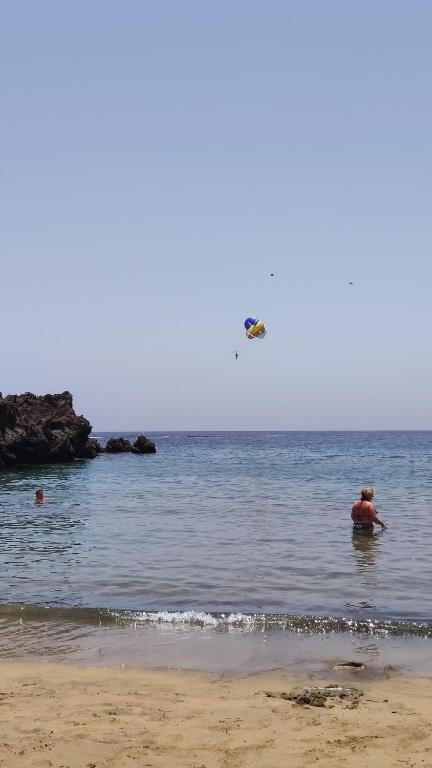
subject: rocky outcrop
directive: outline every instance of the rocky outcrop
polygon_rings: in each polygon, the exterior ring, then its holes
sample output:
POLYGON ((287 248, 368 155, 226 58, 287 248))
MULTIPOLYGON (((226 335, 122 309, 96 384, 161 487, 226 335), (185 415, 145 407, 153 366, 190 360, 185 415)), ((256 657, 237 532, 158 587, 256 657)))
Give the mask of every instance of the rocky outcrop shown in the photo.
POLYGON ((121 438, 113 438, 107 441, 105 448, 105 453, 120 453, 129 452, 132 450, 132 446, 129 440, 119 437, 121 438))
POLYGON ((94 438, 88 438, 86 443, 81 454, 81 458, 87 458, 91 459, 96 458, 96 456, 103 452, 103 449, 99 442, 94 438))
POLYGON ((130 441, 122 437, 109 439, 105 448, 105 453, 119 453, 130 452, 139 454, 148 453, 156 453, 156 447, 153 442, 143 435, 140 435, 132 445, 130 441))
POLYGON ((156 447, 154 442, 153 442, 143 435, 140 435, 133 444, 132 448, 132 452, 137 453, 156 453, 156 447))
POLYGON ((130 441, 122 437, 109 439, 104 450, 97 440, 90 437, 91 427, 89 421, 82 416, 77 416, 74 410, 72 395, 67 391, 59 394, 39 396, 29 393, 4 397, 0 394, 0 469, 17 465, 68 462, 78 458, 94 458, 103 451, 107 453, 121 453, 130 452, 139 454, 156 453, 155 444, 144 435, 140 435, 132 445, 130 441))
POLYGON ((58 394, 39 396, 29 393, 4 397, 0 394, 0 468, 21 464, 39 464, 55 462, 68 462, 78 458, 93 458, 102 450, 97 441, 89 438, 91 427, 89 421, 82 416, 77 416, 73 408, 72 395, 68 392, 58 394))

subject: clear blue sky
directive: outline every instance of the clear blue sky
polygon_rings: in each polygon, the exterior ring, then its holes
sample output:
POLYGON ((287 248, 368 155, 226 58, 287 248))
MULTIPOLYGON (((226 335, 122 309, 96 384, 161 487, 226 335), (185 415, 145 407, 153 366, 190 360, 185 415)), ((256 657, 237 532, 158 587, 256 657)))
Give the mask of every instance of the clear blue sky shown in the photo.
POLYGON ((431 287, 432 99, 432 4, 427 0, 339 0, 143 1, 3 2, 0 13, 1 112, 0 285, 2 326, 0 391, 73 391, 78 410, 85 413, 97 429, 195 429, 432 428, 431 287), (243 340, 243 319, 249 315, 262 317, 270 331, 262 343, 243 340))

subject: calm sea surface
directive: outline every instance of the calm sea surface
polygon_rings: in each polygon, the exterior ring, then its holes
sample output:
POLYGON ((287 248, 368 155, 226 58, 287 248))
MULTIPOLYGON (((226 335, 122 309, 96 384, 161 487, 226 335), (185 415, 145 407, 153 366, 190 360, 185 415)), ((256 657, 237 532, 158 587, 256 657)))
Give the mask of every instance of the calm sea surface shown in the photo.
MULTIPOLYGON (((227 433, 150 433, 159 448, 156 456, 104 455, 94 460, 0 473, 0 616, 11 621, 51 617, 57 621, 100 622, 130 625, 158 623, 304 630, 381 631, 396 634, 431 634, 432 476, 432 432, 353 433, 231 432, 227 433), (364 483, 376 487, 376 504, 389 530, 371 535, 352 536, 350 506, 364 483), (50 502, 39 508, 33 504, 34 489, 43 486, 50 502)), ((103 441, 112 435, 98 434, 103 441)))

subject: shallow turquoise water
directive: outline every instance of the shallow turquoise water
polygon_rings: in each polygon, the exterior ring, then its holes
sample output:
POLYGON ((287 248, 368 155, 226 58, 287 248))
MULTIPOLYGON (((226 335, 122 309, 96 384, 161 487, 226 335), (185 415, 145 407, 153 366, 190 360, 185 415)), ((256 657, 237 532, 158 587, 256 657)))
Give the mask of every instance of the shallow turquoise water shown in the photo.
POLYGON ((2 604, 41 604, 67 609, 87 607, 133 612, 134 621, 142 614, 166 612, 221 613, 336 616, 352 619, 431 620, 430 569, 432 522, 432 433, 248 433, 163 433, 151 435, 159 450, 155 456, 116 455, 65 465, 26 469, 0 474, 0 580, 2 604), (372 537, 352 537, 349 509, 362 484, 376 486, 376 503, 389 529, 372 537), (39 508, 32 503, 33 490, 42 484, 50 502, 39 508))

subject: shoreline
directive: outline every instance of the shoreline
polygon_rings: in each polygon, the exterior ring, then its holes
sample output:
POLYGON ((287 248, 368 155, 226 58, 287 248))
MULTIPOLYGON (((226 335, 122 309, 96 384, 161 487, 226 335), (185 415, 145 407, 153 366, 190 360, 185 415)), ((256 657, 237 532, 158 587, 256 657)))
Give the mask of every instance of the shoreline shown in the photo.
POLYGON ((417 637, 331 632, 299 632, 284 630, 259 631, 235 627, 221 629, 219 625, 198 627, 180 623, 142 623, 109 625, 59 620, 28 619, 23 611, 23 618, 0 618, 0 659, 17 662, 37 661, 75 665, 83 667, 127 667, 186 670, 224 675, 258 674, 278 670, 293 675, 337 676, 334 667, 341 662, 357 662, 365 666, 359 677, 363 680, 381 679, 389 671, 408 677, 421 677, 432 675, 432 642, 430 637, 417 637))
POLYGON ((302 685, 330 684, 334 678, 293 677, 282 672, 230 677, 200 672, 128 668, 89 668, 41 662, 1 662, 2 737, 0 741, 0 763, 11 768, 33 766, 56 768, 123 768, 127 765, 186 768, 287 768, 305 768, 316 762, 329 767, 342 764, 354 768, 375 763, 385 767, 405 764, 413 767, 432 765, 432 705, 431 680, 405 677, 353 684, 362 691, 357 708, 338 700, 328 700, 325 707, 302 706, 280 698, 280 693, 302 685))

